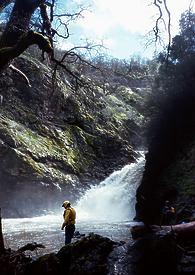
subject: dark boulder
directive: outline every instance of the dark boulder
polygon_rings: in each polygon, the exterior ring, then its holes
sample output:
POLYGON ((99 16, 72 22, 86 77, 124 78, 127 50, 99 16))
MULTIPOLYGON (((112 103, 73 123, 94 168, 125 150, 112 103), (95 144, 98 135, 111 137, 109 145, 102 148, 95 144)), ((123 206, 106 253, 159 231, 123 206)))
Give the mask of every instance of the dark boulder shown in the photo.
POLYGON ((80 241, 73 244, 64 246, 56 255, 60 262, 60 274, 83 275, 96 275, 101 274, 103 275, 108 273, 107 257, 112 250, 115 243, 109 239, 95 234, 90 234, 89 236, 84 238, 80 241), (63 272, 66 270, 67 273, 63 272))

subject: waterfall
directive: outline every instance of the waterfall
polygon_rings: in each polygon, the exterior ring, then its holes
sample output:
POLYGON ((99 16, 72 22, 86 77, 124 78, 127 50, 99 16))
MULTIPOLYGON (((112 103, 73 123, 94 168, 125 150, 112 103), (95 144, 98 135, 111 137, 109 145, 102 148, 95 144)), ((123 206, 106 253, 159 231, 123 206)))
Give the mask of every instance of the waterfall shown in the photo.
POLYGON ((125 166, 120 170, 114 172, 107 178, 98 185, 94 186, 87 190, 77 203, 75 207, 76 207, 79 219, 99 221, 113 221, 111 222, 120 221, 129 221, 133 219, 135 215, 136 190, 140 183, 142 177, 145 161, 144 154, 142 153, 135 163, 132 163, 125 166))
MULTIPOLYGON (((136 191, 142 177, 145 162, 143 154, 136 162, 125 166, 119 171, 114 172, 107 178, 99 184, 95 186, 92 185, 90 189, 85 192, 76 205, 74 204, 77 214, 77 218, 76 227, 78 231, 87 234, 90 232, 94 232, 103 236, 105 236, 117 241, 123 239, 129 238, 129 225, 126 227, 126 222, 130 223, 135 215, 135 199, 136 191)), ((15 249, 26 244, 30 239, 38 243, 43 243, 48 249, 44 252, 58 251, 64 241, 64 232, 60 230, 61 225, 63 221, 63 210, 60 206, 61 212, 57 211, 55 214, 32 218, 14 219, 7 219, 3 220, 3 231, 7 246, 10 246, 15 249), (62 236, 58 236, 60 232, 62 236)))

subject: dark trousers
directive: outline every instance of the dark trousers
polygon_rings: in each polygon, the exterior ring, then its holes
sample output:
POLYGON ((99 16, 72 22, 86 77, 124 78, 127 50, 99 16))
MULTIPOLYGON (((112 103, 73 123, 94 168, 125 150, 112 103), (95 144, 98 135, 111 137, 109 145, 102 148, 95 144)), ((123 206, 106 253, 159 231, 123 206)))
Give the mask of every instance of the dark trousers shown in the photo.
POLYGON ((71 242, 72 237, 73 238, 75 230, 75 225, 73 224, 69 225, 68 224, 65 228, 65 245, 68 244, 72 243, 71 242))

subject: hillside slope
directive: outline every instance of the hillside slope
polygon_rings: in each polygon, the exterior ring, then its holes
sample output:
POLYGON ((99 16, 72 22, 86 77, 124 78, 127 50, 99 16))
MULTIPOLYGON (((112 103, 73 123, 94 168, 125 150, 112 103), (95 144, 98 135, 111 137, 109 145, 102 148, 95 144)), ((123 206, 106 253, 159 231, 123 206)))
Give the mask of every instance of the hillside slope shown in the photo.
POLYGON ((70 86, 66 77, 60 77, 58 73, 54 89, 52 82, 52 70, 28 54, 24 54, 15 61, 15 65, 27 75, 32 87, 28 87, 21 75, 9 69, 0 77, 0 93, 2 100, 0 108, 0 176, 1 180, 0 197, 1 205, 5 216, 29 216, 42 213, 46 210, 56 210, 60 205, 62 200, 69 198, 74 201, 79 196, 79 192, 89 184, 96 183, 103 179, 112 172, 126 164, 134 161, 137 155, 132 146, 138 145, 143 139, 142 133, 145 122, 143 102, 143 95, 133 92, 130 88, 120 87, 112 94, 108 93, 97 87, 85 87, 73 90, 70 86))

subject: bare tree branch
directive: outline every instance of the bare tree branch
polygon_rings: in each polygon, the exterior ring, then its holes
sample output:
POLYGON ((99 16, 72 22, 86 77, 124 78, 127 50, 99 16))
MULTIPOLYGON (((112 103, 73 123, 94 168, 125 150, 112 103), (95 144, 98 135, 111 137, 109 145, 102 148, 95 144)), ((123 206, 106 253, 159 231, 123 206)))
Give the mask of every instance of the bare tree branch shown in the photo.
POLYGON ((20 39, 17 44, 12 47, 8 47, 2 48, 0 50, 0 68, 1 70, 12 60, 16 57, 18 56, 26 50, 29 46, 34 44, 38 45, 41 50, 50 54, 53 52, 53 49, 51 45, 49 40, 42 35, 38 33, 31 31, 27 32, 29 33, 23 35, 20 39))
POLYGON ((158 8, 159 12, 159 16, 156 20, 155 27, 153 29, 155 36, 155 41, 157 42, 159 39, 159 21, 162 20, 162 16, 163 16, 159 0, 154 0, 154 5, 158 8))
POLYGON ((40 9, 42 20, 43 20, 42 27, 42 32, 43 36, 45 34, 49 37, 51 38, 51 22, 49 17, 47 13, 47 5, 43 3, 40 5, 40 9))
POLYGON ((167 53, 167 57, 169 54, 171 42, 171 15, 169 10, 167 6, 166 0, 163 0, 166 12, 167 12, 168 16, 168 22, 167 26, 168 32, 168 42, 167 53))
POLYGON ((0 0, 0 12, 7 6, 14 1, 12 0, 0 0))
POLYGON ((50 22, 52 23, 53 22, 54 14, 54 10, 55 0, 52 0, 52 2, 50 6, 50 22))
MULTIPOLYGON (((48 53, 51 59, 55 64, 53 76, 55 76, 58 66, 62 67, 68 73, 70 77, 75 78, 77 84, 82 84, 83 86, 85 82, 79 72, 74 69, 70 69, 69 63, 77 63, 77 65, 86 64, 96 69, 96 67, 82 57, 78 50, 85 49, 89 52, 91 50, 100 45, 87 46, 81 47, 83 46, 74 47, 68 51, 67 50, 59 61, 54 57, 53 46, 54 37, 57 36, 63 39, 67 39, 70 35, 68 27, 70 21, 74 20, 81 16, 85 8, 81 8, 80 12, 72 13, 54 14, 54 11, 56 0, 15 0, 13 8, 8 22, 1 38, 0 39, 0 70, 2 70, 6 67, 9 66, 12 60, 26 50, 30 45, 37 44, 42 51, 42 56, 44 60, 44 52, 48 53), (33 13, 35 17, 35 24, 31 24, 31 18, 33 13), (57 26, 57 28, 53 28, 52 23, 54 19, 57 26), (31 26, 39 32, 29 31, 31 26), (40 12, 34 13, 40 7, 40 12)), ((0 8, 11 2, 11 0, 0 0, 0 8)), ((29 86, 28 77, 24 76, 29 86)))
POLYGON ((155 36, 155 42, 160 41, 160 21, 162 21, 163 22, 168 33, 168 37, 167 54, 167 59, 169 54, 171 42, 171 15, 167 5, 167 1, 165 0, 154 0, 153 4, 158 8, 159 13, 159 17, 156 19, 155 26, 153 29, 155 36), (164 18, 163 17, 163 9, 165 10, 166 14, 168 17, 167 23, 166 23, 164 18))
POLYGON ((8 22, 2 36, 0 40, 0 48, 5 47, 11 47, 15 45, 18 41, 20 38, 20 36, 29 31, 29 28, 31 17, 34 12, 38 7, 40 4, 45 2, 45 0, 16 0, 11 14, 8 22))
POLYGON ((62 25, 65 29, 65 31, 63 33, 65 33, 65 35, 63 34, 63 35, 56 30, 53 30, 55 33, 56 34, 60 37, 66 39, 70 36, 69 29, 68 28, 68 24, 64 22, 63 22, 61 18, 56 19, 60 22, 60 23, 57 29, 61 28, 62 25))
POLYGON ((12 64, 10 64, 9 68, 15 72, 22 76, 22 77, 25 81, 28 86, 28 87, 32 87, 28 78, 22 71, 17 68, 12 64))
POLYGON ((82 9, 78 12, 72 14, 70 13, 55 14, 52 16, 60 18, 58 17, 66 17, 72 19, 70 20, 74 20, 78 18, 78 17, 82 17, 83 10, 84 11, 88 10, 85 8, 80 8, 82 9))

